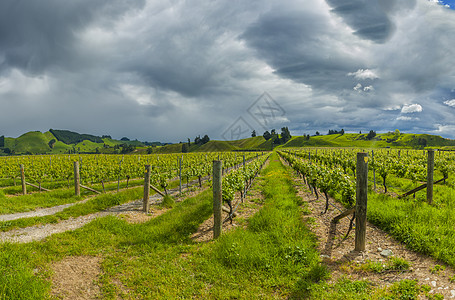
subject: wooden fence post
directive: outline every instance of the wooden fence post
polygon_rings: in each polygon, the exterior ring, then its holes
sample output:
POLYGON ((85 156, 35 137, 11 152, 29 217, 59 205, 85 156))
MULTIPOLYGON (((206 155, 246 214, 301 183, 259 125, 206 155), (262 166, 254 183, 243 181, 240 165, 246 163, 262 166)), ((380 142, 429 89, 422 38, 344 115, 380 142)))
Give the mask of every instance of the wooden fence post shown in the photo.
MULTIPOLYGON (((243 196, 241 200, 243 204, 243 198, 246 197, 247 183, 247 181, 245 181, 244 189, 243 194, 243 196)), ((243 169, 245 172, 246 168, 246 164, 245 155, 243 155, 243 169)))
POLYGON ((74 176, 75 190, 75 194, 76 196, 80 196, 80 180, 79 167, 79 163, 78 161, 74 161, 74 176))
POLYGON ((222 217, 221 213, 222 209, 222 176, 221 172, 222 168, 222 161, 218 160, 213 161, 213 204, 214 222, 213 235, 214 239, 218 238, 221 234, 222 226, 222 217))
POLYGON ((180 158, 179 161, 179 195, 183 194, 182 193, 182 158, 180 158))
MULTIPOLYGON (((375 168, 373 168, 373 175, 374 191, 376 191, 376 179, 375 172, 375 168)), ((372 160, 374 163, 374 150, 372 150, 372 160)))
POLYGON ((433 187, 434 167, 434 151, 435 150, 432 149, 428 150, 427 165, 427 202, 432 205, 433 199, 433 187))
POLYGON ((365 251, 366 235, 366 226, 367 206, 368 184, 368 154, 360 151, 357 155, 356 178, 356 208, 355 212, 356 216, 355 237, 355 251, 365 251))
POLYGON ((144 178, 144 187, 143 206, 143 211, 146 213, 148 213, 150 208, 149 200, 150 190, 150 186, 151 170, 151 166, 149 165, 147 165, 145 166, 146 170, 144 178))
POLYGON ((25 175, 24 166, 22 163, 20 166, 21 179, 22 187, 22 194, 25 195, 27 194, 26 187, 25 175))

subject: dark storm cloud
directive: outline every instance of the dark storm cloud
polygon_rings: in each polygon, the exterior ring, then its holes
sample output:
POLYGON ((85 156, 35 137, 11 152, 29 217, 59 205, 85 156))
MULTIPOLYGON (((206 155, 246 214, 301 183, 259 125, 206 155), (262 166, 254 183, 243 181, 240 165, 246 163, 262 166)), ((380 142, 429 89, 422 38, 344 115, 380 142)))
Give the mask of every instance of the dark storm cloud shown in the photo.
POLYGON ((327 0, 327 3, 333 8, 332 11, 342 17, 348 25, 352 27, 355 31, 355 34, 363 38, 371 40, 375 42, 383 43, 392 35, 394 26, 388 16, 378 2, 379 1, 355 0, 327 0))
POLYGON ((273 66, 277 74, 311 86, 320 89, 338 91, 347 87, 355 85, 355 81, 346 74, 363 66, 362 61, 343 55, 329 44, 337 41, 327 24, 327 19, 310 11, 300 10, 282 10, 277 12, 271 12, 263 15, 244 32, 242 38, 273 66))
MULTIPOLYGON (((177 141, 207 133, 213 139, 219 138, 229 125, 240 117, 247 118, 248 107, 266 90, 287 113, 271 125, 277 129, 287 125, 298 134, 324 132, 329 129, 371 130, 415 129, 426 132, 447 132, 455 126, 452 116, 455 109, 443 102, 453 99, 455 54, 453 38, 455 34, 455 12, 424 0, 361 0, 213 1, 197 0, 191 1, 75 0, 11 1, 0 1, 0 100, 2 105, 0 125, 6 135, 17 135, 26 131, 59 128, 91 133, 150 140, 177 141), (423 110, 410 113, 402 113, 420 106, 423 110)), ((246 119, 260 134, 263 128, 252 119, 246 119)))
POLYGON ((84 60, 73 61, 76 59, 74 49, 77 42, 74 36, 76 32, 88 26, 93 22, 101 22, 106 21, 108 26, 109 21, 123 14, 128 10, 142 7, 146 0, 132 0, 128 1, 116 0, 99 0, 95 1, 87 0, 61 1, 57 0, 27 1, 5 0, 0 2, 0 56, 4 56, 0 68, 2 69, 14 67, 35 74, 41 73, 51 66, 59 66, 77 68, 79 63, 84 60))

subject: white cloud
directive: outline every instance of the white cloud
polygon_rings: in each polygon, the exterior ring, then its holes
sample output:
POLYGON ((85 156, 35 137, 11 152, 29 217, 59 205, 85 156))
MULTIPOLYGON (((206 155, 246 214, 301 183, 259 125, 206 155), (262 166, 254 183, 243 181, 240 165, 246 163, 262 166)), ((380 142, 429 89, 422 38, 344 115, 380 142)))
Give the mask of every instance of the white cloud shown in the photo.
POLYGON ((356 91, 361 91, 362 89, 362 85, 359 83, 352 89, 356 91))
POLYGON ((371 85, 363 87, 362 84, 358 83, 357 84, 357 85, 352 89, 358 92, 362 92, 362 91, 366 92, 370 92, 375 90, 373 86, 371 85))
POLYGON ((444 105, 445 104, 451 107, 455 107, 455 99, 450 100, 444 101, 444 105))
POLYGON ((431 133, 445 136, 445 135, 449 136, 453 136, 453 132, 455 132, 455 125, 448 125, 436 124, 437 129, 432 131, 431 132, 431 133))
POLYGON ((363 91, 364 90, 366 92, 374 91, 375 90, 373 86, 372 85, 364 87, 363 91))
POLYGON ((405 116, 401 116, 397 118, 396 119, 396 120, 407 121, 409 121, 413 119, 410 117, 405 116))
POLYGON ((401 113, 409 113, 422 112, 423 109, 421 105, 419 104, 410 104, 408 105, 404 105, 401 110, 401 113))
POLYGON ((346 74, 349 76, 353 76, 357 79, 362 80, 371 79, 375 79, 379 78, 379 77, 374 70, 366 69, 360 69, 355 72, 350 73, 346 74))

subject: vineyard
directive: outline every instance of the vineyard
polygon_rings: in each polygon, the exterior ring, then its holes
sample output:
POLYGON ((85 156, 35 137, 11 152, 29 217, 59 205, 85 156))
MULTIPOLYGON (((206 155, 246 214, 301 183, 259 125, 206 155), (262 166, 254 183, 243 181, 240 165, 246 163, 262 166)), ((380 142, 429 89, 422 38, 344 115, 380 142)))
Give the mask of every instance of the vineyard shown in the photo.
MULTIPOLYGON (((427 201, 427 194, 425 189, 411 193, 416 187, 424 185, 427 180, 427 152, 414 150, 375 150, 369 152, 369 161, 368 184, 369 188, 368 201, 368 219, 388 232, 411 248, 421 253, 430 255, 450 265, 455 267, 455 229, 452 225, 455 221, 453 210, 455 206, 455 187, 453 177, 455 155, 451 152, 435 152, 434 167, 434 180, 440 184, 435 184, 431 201, 427 201)), ((353 207, 355 203, 355 184, 356 166, 355 155, 360 149, 345 150, 335 149, 302 149, 282 151, 278 153, 304 178, 313 192, 317 194, 317 189, 324 194, 328 202, 328 193, 335 198, 347 208, 353 207)))
MULTIPOLYGON (((140 155, 69 155, 0 157, 0 219, 0 231, 7 234, 18 230, 63 224, 68 220, 104 213, 80 229, 48 236, 45 240, 30 244, 3 244, 0 283, 0 298, 29 299, 46 298, 50 291, 47 261, 56 261, 69 256, 98 257, 105 261, 99 266, 103 273, 96 285, 98 297, 109 299, 120 298, 257 298, 376 299, 415 298, 418 294, 430 297, 423 282, 405 280, 379 287, 345 278, 328 283, 329 273, 316 250, 314 238, 302 220, 302 215, 308 214, 308 204, 302 199, 311 199, 321 204, 315 213, 320 216, 338 215, 337 222, 348 215, 349 231, 343 231, 345 241, 351 229, 360 227, 354 215, 358 190, 358 152, 366 152, 364 162, 368 166, 365 185, 368 193, 367 219, 410 249, 438 260, 442 266, 455 267, 455 209, 454 153, 435 151, 432 174, 432 197, 428 199, 429 152, 418 150, 378 149, 366 151, 362 149, 286 148, 271 154, 262 152, 163 154, 140 155), (112 208, 134 204, 148 222, 130 225, 123 215, 109 213, 112 208), (194 242, 192 235, 208 222, 210 243, 194 242), (62 206, 61 210, 48 215, 14 218, 20 215, 62 206), (214 212, 216 195, 218 187, 225 215, 220 220, 214 212), (234 232, 223 232, 216 240, 215 228, 230 225, 234 232), (305 197, 296 196, 296 185, 300 180, 305 197), (159 201, 153 200, 154 191, 164 197, 159 201), (214 166, 222 166, 219 177, 214 166), (167 202, 170 195, 179 202, 167 202), (82 188, 79 195, 75 189, 79 184, 82 188), (162 209, 163 215, 152 215, 162 209)), ((396 268, 408 273, 408 263, 392 258, 381 268, 396 268)), ((343 268, 352 270, 353 266, 348 264, 343 268)))

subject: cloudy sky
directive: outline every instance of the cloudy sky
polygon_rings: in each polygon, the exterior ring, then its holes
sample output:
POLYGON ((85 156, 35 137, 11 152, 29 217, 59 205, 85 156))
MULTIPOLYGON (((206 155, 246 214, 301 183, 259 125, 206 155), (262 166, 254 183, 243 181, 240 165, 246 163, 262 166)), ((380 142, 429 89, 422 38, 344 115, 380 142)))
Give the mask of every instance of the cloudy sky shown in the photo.
POLYGON ((301 0, 219 1, 197 0, 188 1, 110 0, 1 0, 0 8, 0 135, 14 137, 31 130, 65 129, 98 135, 108 134, 115 138, 127 137, 144 141, 185 141, 187 137, 207 134, 213 139, 228 139, 248 136, 254 128, 260 135, 267 129, 288 126, 293 135, 314 134, 316 130, 325 133, 330 129, 344 129, 348 132, 376 130, 380 133, 397 129, 403 132, 432 133, 455 139, 455 9, 455 1, 419 0, 301 0))

